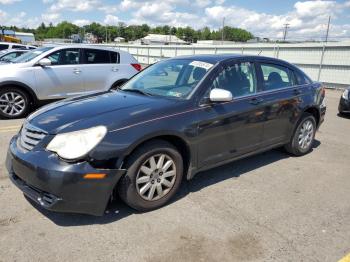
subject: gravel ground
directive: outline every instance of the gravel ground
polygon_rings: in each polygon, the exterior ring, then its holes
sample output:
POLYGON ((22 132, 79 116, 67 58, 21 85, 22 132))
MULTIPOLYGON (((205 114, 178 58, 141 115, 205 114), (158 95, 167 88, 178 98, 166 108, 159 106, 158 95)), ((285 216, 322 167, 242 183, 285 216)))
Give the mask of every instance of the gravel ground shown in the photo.
POLYGON ((174 201, 166 207, 147 213, 137 213, 118 201, 110 206, 106 215, 102 217, 56 213, 45 211, 28 201, 23 195, 8 179, 4 164, 8 142, 23 120, 9 121, 0 119, 0 261, 180 261, 337 261, 350 252, 350 117, 337 117, 337 106, 341 92, 327 90, 328 109, 326 120, 317 135, 313 152, 303 157, 290 157, 280 150, 274 150, 198 174, 192 181, 184 182, 179 193, 174 201))

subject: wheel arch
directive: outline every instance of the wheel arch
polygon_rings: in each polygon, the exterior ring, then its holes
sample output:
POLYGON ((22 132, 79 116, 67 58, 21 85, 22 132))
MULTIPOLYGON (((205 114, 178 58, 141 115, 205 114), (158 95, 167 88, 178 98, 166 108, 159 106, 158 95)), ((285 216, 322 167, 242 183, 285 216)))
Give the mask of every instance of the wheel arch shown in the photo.
POLYGON ((5 81, 1 83, 0 84, 0 88, 7 87, 14 87, 18 88, 23 91, 27 93, 30 96, 32 105, 36 105, 38 103, 38 99, 34 91, 27 85, 21 82, 13 81, 5 81))
POLYGON ((183 159, 184 171, 184 178, 190 170, 189 170, 192 164, 193 159, 192 154, 193 156, 193 153, 190 148, 189 143, 180 135, 176 133, 169 132, 167 133, 160 133, 151 135, 143 138, 134 143, 132 146, 130 146, 123 158, 123 165, 136 149, 148 142, 150 141, 157 140, 162 140, 167 142, 174 146, 179 152, 181 155, 183 159))
POLYGON ((304 113, 308 113, 314 116, 314 117, 316 121, 316 126, 318 127, 320 122, 320 118, 321 116, 319 109, 315 106, 311 106, 307 108, 302 112, 304 113))

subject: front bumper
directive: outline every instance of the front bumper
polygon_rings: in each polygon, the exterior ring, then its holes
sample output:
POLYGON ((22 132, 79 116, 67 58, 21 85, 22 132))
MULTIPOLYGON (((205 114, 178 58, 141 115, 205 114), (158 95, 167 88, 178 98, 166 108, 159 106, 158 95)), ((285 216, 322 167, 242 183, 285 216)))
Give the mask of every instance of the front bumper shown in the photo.
POLYGON ((338 111, 341 113, 350 113, 350 100, 346 100, 342 97, 341 96, 338 108, 338 111))
POLYGON ((68 163, 59 159, 56 154, 42 150, 24 152, 17 147, 17 135, 11 140, 5 163, 11 180, 23 193, 41 206, 49 210, 64 212, 82 213, 94 215, 103 215, 106 206, 116 184, 126 171, 121 169, 94 169, 88 162, 72 163, 68 163), (84 174, 106 174, 105 178, 97 180, 84 179, 84 174))

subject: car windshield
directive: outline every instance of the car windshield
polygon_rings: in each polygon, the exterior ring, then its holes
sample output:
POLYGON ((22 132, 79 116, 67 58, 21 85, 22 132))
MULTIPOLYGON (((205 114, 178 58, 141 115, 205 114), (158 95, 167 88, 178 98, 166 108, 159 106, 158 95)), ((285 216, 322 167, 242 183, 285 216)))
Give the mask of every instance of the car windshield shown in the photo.
POLYGON ((23 63, 28 62, 45 52, 53 48, 54 47, 41 47, 43 48, 38 48, 32 51, 30 51, 23 55, 18 57, 17 58, 12 60, 11 62, 16 63, 23 63))
POLYGON ((213 64, 207 62, 189 59, 172 59, 157 63, 145 69, 120 88, 126 92, 136 92, 147 95, 170 97, 184 99, 190 94, 200 81, 206 74, 213 64))

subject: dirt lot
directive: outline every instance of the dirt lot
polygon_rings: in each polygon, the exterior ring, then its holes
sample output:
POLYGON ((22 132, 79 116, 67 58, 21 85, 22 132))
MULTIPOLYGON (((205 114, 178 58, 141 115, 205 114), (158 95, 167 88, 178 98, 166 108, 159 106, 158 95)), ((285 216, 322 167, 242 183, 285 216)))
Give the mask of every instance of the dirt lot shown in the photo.
POLYGON ((306 156, 297 158, 290 157, 278 149, 199 174, 193 181, 183 183, 181 191, 173 202, 164 208, 148 213, 137 213, 120 202, 114 203, 104 217, 54 213, 45 211, 30 203, 23 195, 8 179, 4 164, 9 139, 16 131, 22 120, 12 121, 0 120, 0 261, 294 261, 337 261, 350 252, 350 118, 337 117, 337 105, 341 93, 337 91, 327 91, 328 110, 325 122, 316 136, 317 140, 312 153, 306 156))

